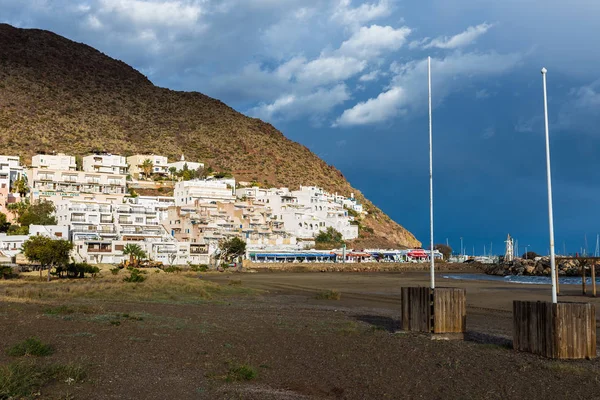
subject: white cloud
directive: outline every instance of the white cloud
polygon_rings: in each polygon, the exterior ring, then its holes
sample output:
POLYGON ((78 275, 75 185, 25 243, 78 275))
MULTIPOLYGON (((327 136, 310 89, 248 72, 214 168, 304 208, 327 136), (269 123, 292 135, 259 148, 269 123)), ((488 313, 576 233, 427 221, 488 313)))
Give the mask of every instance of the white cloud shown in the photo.
POLYGON ((429 37, 425 37, 425 38, 418 40, 414 40, 410 42, 408 47, 412 50, 413 49, 419 48, 426 44, 430 39, 429 37))
POLYGON ((376 80, 379 76, 380 75, 380 71, 379 70, 375 70, 363 75, 359 78, 359 81, 364 82, 368 82, 376 80))
POLYGON ((353 26, 360 26, 364 23, 391 15, 392 9, 388 0, 380 0, 376 3, 364 3, 357 7, 351 7, 352 1, 350 0, 340 0, 331 18, 346 25, 353 26))
POLYGON ((600 79, 590 84, 571 89, 568 95, 567 102, 562 105, 559 110, 556 126, 559 130, 577 130, 586 133, 597 134, 598 130, 597 128, 600 123, 600 79))
POLYGON ((99 7, 99 13, 125 19, 137 25, 156 26, 154 25, 177 27, 184 25, 193 25, 197 23, 203 12, 199 2, 191 2, 179 0, 159 1, 123 0, 100 0, 99 7))
POLYGON ((444 49, 454 49, 467 46, 474 42, 478 37, 486 33, 494 24, 482 23, 483 24, 468 27, 465 31, 451 37, 446 36, 433 39, 430 43, 424 46, 424 48, 432 48, 432 47, 444 49))
MULTIPOLYGON (((380 123, 401 115, 413 112, 419 113, 427 109, 427 59, 417 61, 413 61, 403 64, 393 63, 390 69, 395 75, 391 82, 390 87, 376 97, 359 103, 343 112, 334 125, 341 126, 362 125, 380 123)), ((466 79, 473 81, 493 75, 505 73, 520 63, 522 57, 518 54, 511 54, 501 55, 493 52, 484 54, 472 53, 465 54, 457 52, 442 59, 432 59, 432 91, 434 102, 438 104, 453 91, 461 87, 466 79)))
POLYGON ((287 94, 280 97, 271 104, 262 104, 249 110, 247 114, 263 119, 271 121, 283 119, 292 119, 307 115, 313 116, 327 114, 334 107, 344 102, 350 98, 350 94, 345 84, 339 84, 330 89, 320 88, 313 92, 305 95, 287 94))
POLYGON ((410 28, 406 27, 395 29, 390 26, 371 25, 370 27, 362 27, 347 40, 342 43, 338 51, 341 54, 349 55, 366 59, 379 56, 384 51, 393 51, 397 50, 405 44, 407 36, 411 33, 410 28))
POLYGON ((490 97, 491 96, 489 92, 486 89, 476 90, 475 97, 477 99, 485 99, 490 97))
POLYGON ((396 116, 399 112, 397 105, 405 101, 406 94, 402 87, 394 87, 389 90, 378 95, 378 97, 359 103, 352 108, 345 110, 341 116, 336 121, 333 125, 334 127, 339 126, 364 125, 383 122, 396 116))
POLYGON ((493 127, 489 127, 485 129, 482 135, 483 138, 486 139, 490 139, 495 136, 495 128, 493 127))
POLYGON ((366 61, 350 57, 343 57, 325 57, 314 60, 304 65, 297 74, 297 81, 309 83, 313 85, 320 85, 338 81, 343 81, 359 73, 365 69, 367 65, 366 61))

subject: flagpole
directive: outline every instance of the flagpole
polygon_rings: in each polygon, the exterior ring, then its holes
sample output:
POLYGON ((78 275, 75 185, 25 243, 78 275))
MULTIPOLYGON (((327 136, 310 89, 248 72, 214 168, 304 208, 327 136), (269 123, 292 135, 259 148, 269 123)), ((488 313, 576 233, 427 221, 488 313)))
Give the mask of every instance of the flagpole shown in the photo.
POLYGON ((429 93, 428 97, 429 105, 429 170, 430 202, 430 265, 431 285, 431 289, 435 289, 434 249, 433 212, 433 176, 432 153, 432 107, 431 84, 431 57, 428 57, 428 85, 429 93))
POLYGON ((553 220, 552 192, 551 179, 550 150, 549 138, 548 115, 547 99, 546 76, 547 70, 543 67, 541 71, 543 79, 544 112, 545 124, 546 155, 547 173, 548 201, 549 225, 550 247, 551 276, 552 284, 552 302, 557 304, 556 272, 555 257, 554 231, 553 220))

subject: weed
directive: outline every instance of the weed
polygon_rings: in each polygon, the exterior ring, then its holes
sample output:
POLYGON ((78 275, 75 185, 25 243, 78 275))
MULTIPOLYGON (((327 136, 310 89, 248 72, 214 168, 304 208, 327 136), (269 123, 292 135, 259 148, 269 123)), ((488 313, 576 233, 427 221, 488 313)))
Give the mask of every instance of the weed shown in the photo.
POLYGON ((319 292, 316 296, 316 298, 322 300, 340 300, 341 298, 341 293, 335 290, 325 290, 327 291, 319 292))
POLYGON ((38 394, 41 387, 55 380, 69 384, 82 382, 86 376, 86 371, 84 367, 78 364, 56 364, 45 366, 41 366, 28 362, 17 362, 0 366, 0 399, 13 399, 30 398, 38 394))
POLYGON ((242 281, 239 279, 233 279, 228 282, 228 285, 233 286, 238 286, 242 285, 242 281))
POLYGON ((14 345, 7 350, 7 355, 17 357, 29 355, 36 356, 47 356, 52 354, 53 350, 51 346, 43 343, 38 338, 32 337, 14 345))
POLYGON ((72 335, 74 337, 95 337, 96 335, 92 333, 86 332, 79 332, 72 335))
POLYGON ((166 268, 163 270, 167 273, 178 273, 182 271, 182 268, 174 266, 171 266, 166 268))
POLYGON ((65 305, 49 308, 46 308, 44 311, 45 314, 52 315, 60 315, 76 313, 74 309, 65 305))
POLYGON ((226 382, 245 381, 249 381, 257 378, 258 374, 256 370, 252 367, 248 365, 242 365, 235 365, 230 367, 228 373, 226 377, 226 382))
POLYGON ((550 362, 543 364, 543 368, 547 369, 547 370, 570 374, 576 374, 574 375, 582 374, 586 372, 586 368, 581 366, 568 363, 560 362, 550 362))
POLYGON ((145 272, 140 270, 136 268, 131 268, 130 271, 130 275, 127 277, 123 278, 124 283, 125 282, 130 282, 137 283, 142 282, 146 280, 146 277, 142 274, 145 274, 145 272))
POLYGON ((120 268, 116 267, 111 269, 110 268, 110 272, 114 275, 118 275, 120 270, 120 268))

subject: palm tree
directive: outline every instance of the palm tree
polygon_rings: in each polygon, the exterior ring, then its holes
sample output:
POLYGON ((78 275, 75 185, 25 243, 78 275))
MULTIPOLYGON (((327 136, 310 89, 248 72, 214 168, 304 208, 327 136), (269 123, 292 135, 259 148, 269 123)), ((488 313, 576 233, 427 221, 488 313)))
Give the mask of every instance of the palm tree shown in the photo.
POLYGON ((153 162, 149 159, 145 159, 141 165, 142 170, 144 171, 144 175, 147 180, 150 176, 153 170, 154 164, 153 166, 153 162))
POLYGON ((145 258, 146 254, 139 245, 135 244, 127 244, 123 249, 123 254, 125 255, 129 255, 129 265, 133 265, 135 261, 135 260, 139 260, 145 258))
POLYGON ((27 183, 25 179, 26 178, 21 177, 20 178, 14 181, 13 184, 13 192, 17 193, 21 196, 19 197, 24 198, 28 191, 29 191, 27 183))

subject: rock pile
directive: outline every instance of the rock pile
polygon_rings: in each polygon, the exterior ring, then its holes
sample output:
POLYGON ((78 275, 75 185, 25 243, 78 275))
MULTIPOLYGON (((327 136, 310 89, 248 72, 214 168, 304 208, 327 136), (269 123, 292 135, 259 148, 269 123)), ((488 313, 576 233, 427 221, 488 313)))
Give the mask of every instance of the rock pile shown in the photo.
MULTIPOLYGON (((495 264, 490 265, 486 270, 486 274, 499 276, 516 275, 550 276, 551 272, 550 261, 550 257, 539 257, 534 260, 528 259, 516 259, 515 261, 495 264)), ((581 276, 582 267, 588 269, 590 267, 584 262, 574 259, 564 259, 557 262, 557 271, 560 276, 581 276)))

